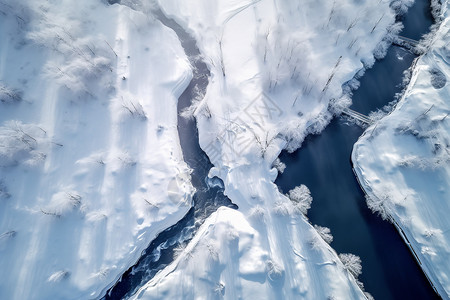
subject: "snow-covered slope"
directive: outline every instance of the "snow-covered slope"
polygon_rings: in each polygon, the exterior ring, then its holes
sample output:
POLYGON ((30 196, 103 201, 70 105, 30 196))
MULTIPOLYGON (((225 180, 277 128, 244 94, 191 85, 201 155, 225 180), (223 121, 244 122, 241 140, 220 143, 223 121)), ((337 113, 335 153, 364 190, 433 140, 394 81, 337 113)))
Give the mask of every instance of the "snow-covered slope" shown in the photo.
POLYGON ((201 145, 215 166, 209 174, 223 179, 227 196, 240 207, 238 211, 222 208, 208 219, 197 236, 178 259, 141 289, 135 297, 145 299, 212 299, 216 298, 237 299, 360 299, 365 296, 336 253, 321 237, 303 214, 306 205, 294 202, 280 193, 274 183, 277 173, 272 164, 283 148, 293 151, 300 146, 306 135, 320 132, 332 117, 331 111, 338 111, 350 102, 341 85, 351 80, 362 69, 373 64, 375 55, 383 55, 387 44, 382 38, 389 39, 400 27, 394 24, 394 14, 388 1, 265 1, 197 1, 165 0, 159 2, 165 13, 172 17, 196 38, 198 46, 210 68, 212 76, 205 97, 197 103, 194 114, 197 119, 201 145))
POLYGON ((8 1, 0 1, 0 285, 0 299, 83 299, 96 298, 139 258, 141 253, 157 233, 178 221, 189 209, 192 190, 189 180, 189 170, 183 160, 177 133, 177 99, 191 78, 189 64, 175 34, 150 16, 116 5, 108 6, 100 1, 8 1))
POLYGON ((445 299, 450 299, 450 131, 450 86, 447 82, 450 78, 450 14, 448 1, 444 1, 441 15, 442 21, 425 54, 419 58, 413 70, 412 77, 405 94, 392 113, 368 129, 354 147, 352 157, 354 168, 361 184, 368 195, 368 206, 378 212, 385 218, 392 220, 414 253, 417 260, 439 294, 445 299))

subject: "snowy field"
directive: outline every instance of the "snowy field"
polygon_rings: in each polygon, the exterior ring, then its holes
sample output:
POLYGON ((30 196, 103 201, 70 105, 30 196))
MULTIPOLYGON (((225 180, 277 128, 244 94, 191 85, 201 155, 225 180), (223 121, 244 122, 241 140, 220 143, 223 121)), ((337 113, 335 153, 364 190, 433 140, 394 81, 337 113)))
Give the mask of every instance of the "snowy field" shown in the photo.
POLYGON ((152 17, 123 6, 110 6, 100 1, 18 1, 2 0, 0 4, 0 284, 0 299, 97 299, 127 269, 134 264, 156 234, 177 222, 190 209, 192 189, 189 179, 190 172, 183 160, 177 132, 177 99, 192 78, 189 64, 175 34, 152 17))
POLYGON ((413 70, 410 82, 404 95, 392 113, 368 129, 355 145, 352 154, 355 171, 363 188, 368 195, 367 202, 370 208, 396 225, 425 273, 443 299, 450 299, 450 122, 450 87, 447 81, 450 79, 450 14, 448 1, 443 1, 441 12, 437 12, 442 20, 435 35, 430 36, 422 48, 426 47, 426 53, 418 59, 413 70))
POLYGON ((238 211, 222 208, 208 218, 191 243, 179 253, 176 260, 144 286, 133 298, 140 299, 363 299, 368 297, 356 279, 361 271, 359 258, 350 254, 338 255, 328 244, 333 239, 327 228, 312 226, 305 215, 311 203, 311 197, 307 188, 302 186, 286 195, 281 194, 273 182, 284 166, 276 159, 283 148, 292 151, 299 148, 307 135, 320 133, 335 114, 350 104, 348 92, 359 84, 353 77, 362 75, 365 69, 373 64, 376 58, 384 55, 391 38, 402 28, 394 23, 395 13, 406 8, 404 3, 387 1, 365 2, 340 0, 336 1, 195 1, 165 0, 159 2, 164 12, 175 20, 196 38, 198 46, 212 73, 205 98, 198 99, 193 107, 185 112, 186 116, 194 115, 197 119, 201 146, 215 166, 210 172, 210 177, 219 176, 224 182, 226 195, 240 207, 238 211))

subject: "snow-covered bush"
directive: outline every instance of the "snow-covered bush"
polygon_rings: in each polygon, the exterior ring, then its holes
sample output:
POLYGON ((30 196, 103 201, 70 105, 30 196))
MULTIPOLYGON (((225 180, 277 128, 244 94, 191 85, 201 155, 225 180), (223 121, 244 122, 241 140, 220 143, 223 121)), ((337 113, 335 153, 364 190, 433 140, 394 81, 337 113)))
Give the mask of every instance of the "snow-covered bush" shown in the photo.
POLYGON ((365 196, 368 207, 373 213, 377 213, 381 216, 383 220, 390 220, 389 210, 390 201, 387 195, 381 197, 371 196, 367 195, 365 196))
POLYGON ((350 253, 342 253, 344 254, 339 254, 339 257, 343 264, 346 269, 356 278, 362 273, 362 268, 361 261, 360 257, 350 253))
POLYGON ((46 155, 40 149, 46 138, 46 132, 38 126, 34 124, 24 124, 19 121, 7 121, 4 126, 0 127, 0 146, 0 167, 5 167, 15 165, 21 163, 25 163, 29 165, 34 165, 45 159, 46 155))
POLYGON ((129 154, 130 153, 126 151, 119 153, 118 159, 121 163, 123 167, 132 167, 136 165, 137 163, 137 161, 129 154))
POLYGON ((395 11, 397 15, 404 15, 407 11, 410 6, 414 3, 414 0, 396 0, 391 3, 391 8, 395 11))
POLYGON ((282 216, 286 216, 290 215, 293 210, 294 207, 293 207, 292 203, 290 203, 286 201, 277 201, 274 205, 274 206, 273 210, 275 214, 282 216))
POLYGON ((265 210, 262 206, 258 205, 257 205, 251 209, 250 214, 250 218, 260 221, 262 221, 264 220, 265 210))
POLYGON ((22 92, 16 89, 12 89, 1 83, 0 84, 0 102, 5 103, 13 103, 20 102, 22 99, 22 92))
POLYGON ((49 277, 47 281, 50 282, 59 282, 68 278, 69 278, 70 274, 70 272, 65 270, 61 270, 54 273, 49 277))
MULTIPOLYGON (((374 51, 374 55, 375 59, 380 59, 386 56, 388 48, 389 48, 391 44, 397 37, 403 28, 402 22, 401 24, 399 21, 388 28, 387 33, 382 42, 378 44, 375 50, 374 51)), ((371 65, 366 66, 371 68, 371 65)), ((373 61, 372 64, 374 63, 373 61)))
POLYGON ((124 99, 122 96, 122 106, 133 118, 137 118, 141 120, 146 120, 147 118, 146 114, 143 107, 142 106, 139 101, 132 99, 124 99))
POLYGON ((298 186, 291 190, 289 192, 287 195, 291 201, 293 201, 295 206, 302 214, 306 215, 308 210, 311 206, 312 201, 312 197, 310 191, 306 186, 302 184, 302 185, 298 186))
POLYGON ((278 158, 273 162, 272 167, 273 167, 281 174, 283 173, 286 167, 286 165, 278 158))
POLYGON ((29 24, 25 34, 26 41, 43 48, 48 48, 53 51, 54 60, 49 60, 44 69, 48 78, 69 91, 67 98, 71 101, 76 101, 97 97, 96 92, 108 92, 114 89, 114 79, 112 66, 116 59, 117 55, 106 39, 101 36, 88 35, 91 31, 92 22, 84 22, 79 16, 82 12, 59 5, 52 5, 48 3, 29 3, 26 8, 31 12, 29 24))
POLYGON ((435 20, 439 20, 441 18, 442 10, 442 5, 441 0, 431 0, 431 13, 433 17, 435 20))
POLYGON ((319 234, 322 238, 323 240, 329 244, 333 241, 333 237, 329 228, 327 227, 320 226, 318 225, 314 225, 314 227, 319 234))
POLYGON ((285 149, 290 153, 292 153, 300 147, 304 140, 306 136, 304 128, 304 123, 300 120, 293 120, 288 123, 285 127, 280 130, 280 137, 282 137, 286 142, 286 144, 285 149))
POLYGON ((285 272, 282 266, 276 262, 275 262, 272 260, 268 260, 266 263, 266 269, 267 275, 270 281, 275 282, 280 281, 284 276, 285 272))
POLYGON ((76 191, 66 190, 68 191, 61 191, 53 195, 49 204, 45 208, 41 208, 41 212, 47 215, 52 215, 58 217, 64 216, 75 209, 80 207, 82 198, 76 191))

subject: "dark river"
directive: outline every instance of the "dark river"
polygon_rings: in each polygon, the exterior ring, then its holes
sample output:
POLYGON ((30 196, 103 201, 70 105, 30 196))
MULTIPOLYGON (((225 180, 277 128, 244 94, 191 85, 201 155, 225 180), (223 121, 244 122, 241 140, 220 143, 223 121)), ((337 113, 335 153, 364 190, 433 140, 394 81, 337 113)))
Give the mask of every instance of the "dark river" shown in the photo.
MULTIPOLYGON (((329 227, 334 237, 331 246, 339 253, 353 253, 361 257, 363 270, 360 280, 364 283, 365 289, 377 299, 439 299, 429 284, 425 276, 394 226, 375 215, 367 208, 363 194, 353 173, 350 158, 353 145, 364 131, 359 127, 340 118, 333 120, 320 135, 308 137, 300 150, 292 154, 283 151, 279 159, 287 165, 286 171, 276 179, 276 184, 285 192, 301 184, 308 186, 314 199, 308 217, 312 223, 329 227)), ((402 73, 409 68, 415 56, 399 47, 392 46, 384 59, 377 62, 361 79, 359 89, 354 92, 352 109, 365 114, 382 107, 393 100, 395 94, 401 91, 402 73)), ((401 35, 418 40, 422 34, 427 33, 432 21, 428 0, 417 0, 403 19, 405 27, 401 35)))
MULTIPOLYGON (((287 167, 284 173, 277 179, 276 184, 285 192, 302 183, 307 185, 311 190, 314 200, 308 215, 312 223, 329 227, 334 235, 333 248, 340 253, 349 252, 359 255, 362 259, 363 273, 360 277, 366 288, 376 299, 432 299, 437 297, 394 227, 369 211, 365 203, 363 194, 353 174, 350 161, 351 148, 364 130, 355 125, 350 125, 340 119, 335 119, 320 135, 307 138, 301 149, 293 154, 283 152, 280 157, 287 167)), ((223 193, 221 182, 211 185, 207 179, 207 173, 212 166, 208 158, 198 145, 198 133, 195 121, 178 117, 178 129, 184 159, 193 170, 192 182, 197 191, 194 197, 194 205, 187 215, 175 225, 160 233, 144 252, 137 264, 125 272, 119 282, 108 291, 104 299, 126 299, 134 293, 160 270, 174 260, 174 249, 189 242, 203 221, 221 205, 237 208, 223 193)), ((395 93, 400 91, 403 73, 410 65, 415 56, 398 47, 391 47, 386 58, 376 63, 362 78, 360 88, 354 92, 352 108, 365 114, 392 101, 395 93)), ((157 15, 162 22, 176 32, 194 69, 194 78, 179 99, 178 110, 180 112, 191 103, 197 92, 204 93, 208 83, 209 70, 201 59, 194 40, 176 23, 168 19, 159 11, 157 15)), ((427 32, 432 20, 429 10, 429 2, 420 0, 410 10, 403 21, 406 26, 402 35, 415 39, 427 32)))

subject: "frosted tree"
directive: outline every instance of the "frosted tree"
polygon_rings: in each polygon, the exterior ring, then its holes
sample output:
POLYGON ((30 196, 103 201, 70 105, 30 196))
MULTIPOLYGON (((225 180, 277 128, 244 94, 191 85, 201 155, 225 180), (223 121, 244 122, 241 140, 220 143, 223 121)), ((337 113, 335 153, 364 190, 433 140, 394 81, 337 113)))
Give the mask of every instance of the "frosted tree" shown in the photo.
POLYGON ((282 266, 276 262, 270 259, 266 262, 266 270, 268 278, 273 282, 279 281, 280 280, 284 277, 285 273, 283 266, 282 266))
POLYGON ((371 196, 366 195, 366 201, 369 208, 372 212, 377 213, 381 216, 383 220, 389 220, 390 218, 388 211, 389 202, 389 198, 387 196, 383 196, 379 197, 371 196))
POLYGON ((329 228, 327 227, 320 226, 318 225, 314 225, 314 227, 319 234, 322 238, 323 240, 329 244, 333 241, 333 237, 329 228))
POLYGON ((291 201, 293 201, 296 207, 302 214, 306 215, 308 210, 311 206, 312 201, 312 197, 310 191, 306 186, 302 184, 302 185, 299 186, 294 188, 295 189, 290 190, 287 196, 289 197, 291 201))
POLYGON ((344 254, 339 254, 339 257, 342 262, 343 263, 345 268, 356 278, 362 273, 362 271, 361 260, 359 256, 349 253, 342 253, 344 254))
POLYGON ((283 173, 286 167, 286 165, 278 158, 273 162, 272 167, 274 168, 281 174, 283 173))
POLYGON ((49 204, 45 208, 41 208, 41 212, 46 215, 50 215, 54 216, 59 217, 66 215, 72 211, 80 207, 82 198, 76 191, 68 190, 64 191, 61 191, 53 195, 49 204))
POLYGON ((0 127, 0 146, 0 166, 12 166, 21 163, 25 163, 29 165, 34 165, 45 159, 45 153, 40 151, 41 146, 46 138, 46 132, 38 126, 33 124, 24 124, 19 121, 9 121, 4 123, 6 124, 0 127))
POLYGON ((394 9, 397 15, 402 15, 406 13, 408 9, 414 2, 414 0, 396 0, 391 3, 391 8, 394 9))

